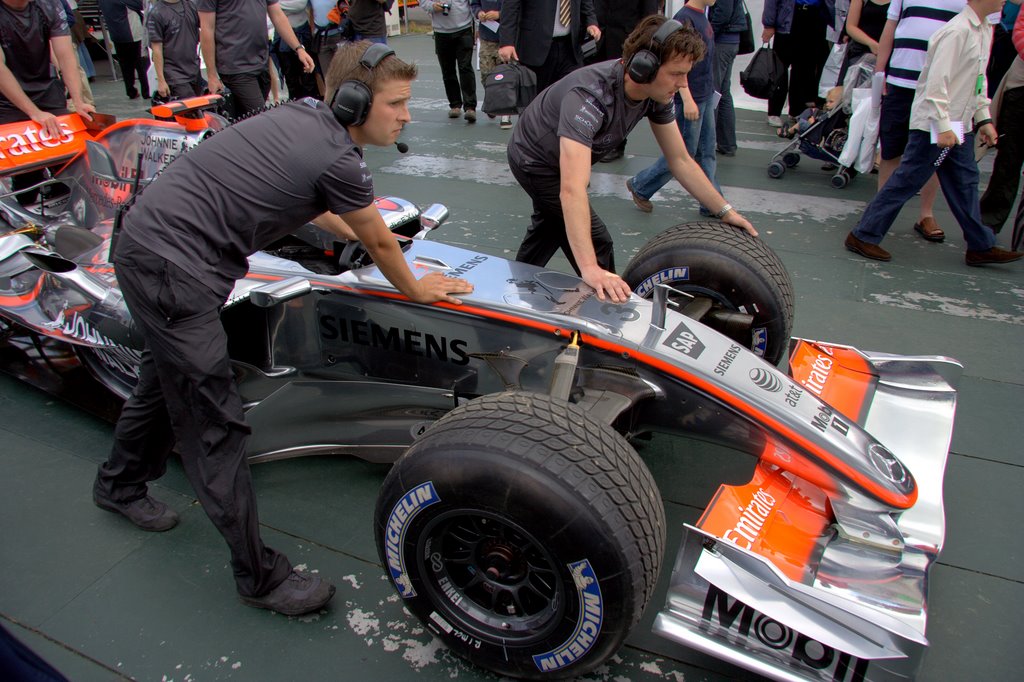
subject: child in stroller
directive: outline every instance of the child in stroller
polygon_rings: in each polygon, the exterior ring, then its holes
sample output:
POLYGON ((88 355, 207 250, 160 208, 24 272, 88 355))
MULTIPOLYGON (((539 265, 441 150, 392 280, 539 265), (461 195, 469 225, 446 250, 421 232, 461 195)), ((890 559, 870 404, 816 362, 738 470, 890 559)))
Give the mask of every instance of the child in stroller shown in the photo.
MULTIPOLYGON (((773 178, 781 178, 785 173, 786 169, 795 167, 799 162, 801 154, 814 159, 838 166, 839 158, 846 141, 849 118, 842 105, 843 87, 837 86, 828 91, 825 105, 820 109, 813 105, 804 110, 795 122, 778 129, 777 134, 781 137, 795 139, 773 156, 768 166, 768 175, 773 178)), ((847 183, 850 177, 845 177, 842 187, 847 183)), ((845 170, 847 174, 856 172, 851 170, 845 170)))

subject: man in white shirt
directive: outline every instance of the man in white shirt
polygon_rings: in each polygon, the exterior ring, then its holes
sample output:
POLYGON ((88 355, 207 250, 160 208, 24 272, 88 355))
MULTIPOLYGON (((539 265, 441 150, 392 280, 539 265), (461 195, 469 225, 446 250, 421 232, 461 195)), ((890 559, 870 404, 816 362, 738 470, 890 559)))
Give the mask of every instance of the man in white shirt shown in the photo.
POLYGON ((965 260, 969 266, 1016 261, 1024 254, 995 247, 995 233, 981 222, 978 195, 978 169, 973 150, 975 132, 985 144, 994 145, 997 137, 989 112, 985 74, 993 33, 986 16, 1001 9, 1005 0, 969 0, 966 8, 931 37, 923 69, 917 82, 911 113, 909 137, 899 167, 868 206, 856 228, 847 236, 845 245, 848 250, 873 260, 890 261, 891 255, 879 245, 904 204, 920 190, 934 170, 949 205, 963 232, 967 248, 965 260))

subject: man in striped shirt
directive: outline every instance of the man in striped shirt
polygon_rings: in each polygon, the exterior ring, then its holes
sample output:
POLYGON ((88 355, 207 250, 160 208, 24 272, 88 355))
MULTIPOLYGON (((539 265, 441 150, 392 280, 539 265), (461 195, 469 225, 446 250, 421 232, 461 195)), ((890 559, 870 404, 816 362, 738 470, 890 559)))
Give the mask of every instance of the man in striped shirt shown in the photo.
MULTIPOLYGON (((892 0, 889 5, 887 21, 879 43, 876 70, 886 72, 886 90, 883 98, 879 126, 881 157, 878 179, 879 191, 898 166, 907 143, 910 126, 910 112, 918 80, 925 63, 929 38, 966 7, 966 0, 892 0)), ((945 235, 934 220, 933 207, 940 186, 934 173, 921 191, 920 215, 913 228, 928 241, 942 241, 945 235)))

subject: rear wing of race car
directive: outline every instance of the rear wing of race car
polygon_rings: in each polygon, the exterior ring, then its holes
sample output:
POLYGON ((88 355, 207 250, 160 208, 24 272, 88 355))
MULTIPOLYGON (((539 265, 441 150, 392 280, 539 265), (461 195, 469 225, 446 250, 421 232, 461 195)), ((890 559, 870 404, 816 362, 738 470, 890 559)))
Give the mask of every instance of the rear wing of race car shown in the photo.
POLYGON ((41 129, 40 125, 30 120, 0 125, 0 177, 63 164, 84 149, 86 139, 93 139, 95 133, 113 124, 116 119, 112 116, 94 113, 90 122, 75 113, 56 117, 61 131, 60 136, 55 139, 41 129))
POLYGON ((912 357, 864 352, 845 346, 795 338, 790 348, 790 376, 851 421, 855 421, 896 457, 881 455, 875 465, 882 471, 911 471, 919 490, 915 503, 905 510, 884 509, 857 495, 844 496, 800 477, 800 467, 791 466, 785 444, 768 441, 750 483, 738 486, 722 485, 695 526, 686 524, 665 607, 656 618, 655 630, 667 638, 778 680, 901 680, 913 678, 927 645, 926 626, 928 572, 941 550, 944 534, 942 487, 956 404, 956 386, 963 367, 945 357, 912 357), (885 543, 872 534, 876 528, 892 528, 896 538, 885 543))

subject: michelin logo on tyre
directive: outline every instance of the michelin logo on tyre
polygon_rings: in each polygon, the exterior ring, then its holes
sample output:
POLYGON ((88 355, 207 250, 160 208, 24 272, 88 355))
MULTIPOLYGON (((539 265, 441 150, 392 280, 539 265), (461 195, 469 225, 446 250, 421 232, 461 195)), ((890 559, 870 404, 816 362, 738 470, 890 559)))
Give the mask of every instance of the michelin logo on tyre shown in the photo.
POLYGON ((406 598, 416 597, 416 593, 412 586, 411 581, 405 569, 405 560, 403 551, 405 534, 409 524, 422 510, 440 501, 432 482, 428 481, 407 492, 395 505, 390 514, 384 531, 386 554, 388 569, 401 597, 406 598))
POLYGON ((600 586, 595 573, 588 560, 585 559, 568 565, 576 588, 580 610, 575 630, 565 642, 549 652, 533 656, 534 663, 541 672, 555 671, 566 667, 583 658, 595 643, 600 633, 603 621, 603 603, 600 586))

